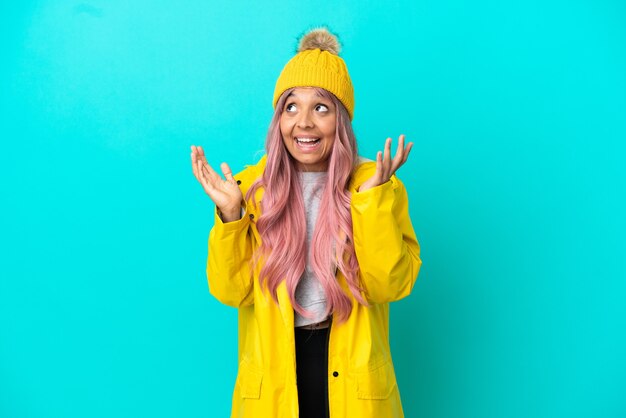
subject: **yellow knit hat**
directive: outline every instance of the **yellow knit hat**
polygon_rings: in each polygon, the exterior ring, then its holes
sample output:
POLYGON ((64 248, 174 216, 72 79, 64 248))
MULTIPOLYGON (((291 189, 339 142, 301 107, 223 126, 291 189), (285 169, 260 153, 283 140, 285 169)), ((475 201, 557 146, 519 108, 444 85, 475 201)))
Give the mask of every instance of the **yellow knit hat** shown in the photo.
POLYGON ((339 43, 336 36, 331 33, 324 27, 311 30, 304 35, 299 42, 297 53, 293 58, 289 60, 283 69, 276 83, 273 100, 274 109, 282 93, 289 88, 307 86, 324 88, 335 95, 346 108, 352 121, 354 108, 354 95, 353 86, 344 60, 338 56, 340 49, 339 43))

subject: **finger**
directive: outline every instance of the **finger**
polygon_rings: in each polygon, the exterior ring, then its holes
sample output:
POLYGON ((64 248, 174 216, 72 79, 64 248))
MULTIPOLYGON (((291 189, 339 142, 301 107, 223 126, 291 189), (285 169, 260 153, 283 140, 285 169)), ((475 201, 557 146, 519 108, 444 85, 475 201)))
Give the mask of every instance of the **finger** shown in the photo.
POLYGON ((204 171, 204 173, 208 180, 221 180, 221 178, 213 169, 208 163, 203 148, 200 146, 196 146, 196 159, 202 163, 202 167, 204 171))
POLYGON ((227 163, 223 162, 220 167, 221 167, 222 172, 227 181, 231 182, 232 183, 236 183, 236 182, 232 174, 232 172, 230 168, 227 163))
POLYGON ((198 147, 192 145, 191 147, 191 151, 192 157, 197 160, 199 155, 199 152, 198 147))
POLYGON ((376 163, 376 172, 377 180, 378 180, 382 179, 384 175, 383 158, 383 153, 380 151, 377 152, 376 163))
POLYGON ((391 150, 391 146, 392 140, 391 138, 387 138, 385 145, 383 157, 383 170, 384 168, 383 176, 383 180, 385 181, 389 178, 389 174, 391 167, 391 156, 390 158, 391 150))
POLYGON ((206 178, 205 177, 201 166, 201 162, 198 160, 196 160, 195 165, 194 172, 199 182, 204 186, 206 182, 206 178))
POLYGON ((198 180, 198 171, 197 160, 195 152, 192 152, 191 155, 191 160, 192 170, 194 175, 198 180))
POLYGON ((196 172, 200 181, 204 184, 207 180, 207 178, 204 171, 202 166, 202 162, 200 160, 196 160, 196 172))
POLYGON ((408 157, 411 150, 413 146, 413 143, 411 142, 409 142, 407 146, 405 151, 404 156, 402 163, 403 165, 408 159, 408 157))
POLYGON ((198 162, 201 162, 206 163, 206 158, 204 158, 204 154, 199 151, 201 147, 197 147, 192 145, 192 152, 191 157, 192 161, 192 165, 194 172, 195 176, 200 180, 199 176, 199 172, 202 170, 199 167, 198 162))
POLYGON ((199 181, 200 181, 199 174, 198 172, 199 168, 197 162, 192 162, 192 169, 194 177, 199 181))
POLYGON ((399 140, 396 152, 396 156, 398 154, 402 154, 404 150, 404 146, 405 136, 406 135, 402 134, 399 136, 399 140))
POLYGON ((216 172, 214 170, 206 161, 206 159, 199 159, 200 165, 202 169, 204 174, 207 178, 207 180, 210 180, 211 182, 215 182, 221 179, 220 175, 216 172))
POLYGON ((195 177, 198 178, 198 163, 197 165, 198 159, 198 152, 196 147, 192 145, 191 148, 192 149, 191 153, 191 157, 192 167, 195 177))
POLYGON ((197 145, 195 154, 196 160, 202 162, 202 167, 208 179, 216 180, 214 179, 222 179, 209 164, 204 153, 204 149, 200 146, 197 145))
POLYGON ((199 161, 197 162, 200 181, 204 188, 207 193, 211 190, 215 189, 214 188, 213 183, 207 175, 206 171, 203 168, 202 163, 203 162, 199 161))
POLYGON ((404 156, 404 143, 405 137, 403 133, 401 136, 400 134, 397 150, 392 162, 392 165, 390 175, 394 173, 401 164, 404 156))
POLYGON ((223 179, 221 177, 208 163, 202 147, 198 147, 199 152, 198 156, 198 160, 202 163, 201 165, 205 175, 207 179, 213 183, 214 183, 223 179))
POLYGON ((199 147, 196 147, 197 153, 197 158, 202 161, 207 162, 206 156, 204 151, 202 147, 201 146, 197 146, 199 147))

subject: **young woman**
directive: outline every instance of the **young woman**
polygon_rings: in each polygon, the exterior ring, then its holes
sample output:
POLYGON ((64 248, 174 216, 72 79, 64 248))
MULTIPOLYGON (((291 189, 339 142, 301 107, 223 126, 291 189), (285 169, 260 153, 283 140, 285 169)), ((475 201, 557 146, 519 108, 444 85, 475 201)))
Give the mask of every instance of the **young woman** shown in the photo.
POLYGON ((403 417, 403 412, 388 341, 389 303, 410 294, 421 266, 420 249, 409 217, 407 192, 394 173, 408 158, 412 143, 405 147, 403 134, 392 159, 390 137, 374 162, 358 157, 356 140, 351 126, 354 104, 352 84, 335 36, 323 28, 310 31, 301 39, 297 54, 286 64, 277 81, 274 96, 275 113, 266 139, 266 156, 234 176, 226 163, 220 164, 224 179, 208 164, 202 147, 191 147, 193 173, 216 206, 215 223, 209 235, 207 273, 210 292, 221 302, 239 309, 239 366, 232 402, 232 417, 296 417, 369 418, 403 417))

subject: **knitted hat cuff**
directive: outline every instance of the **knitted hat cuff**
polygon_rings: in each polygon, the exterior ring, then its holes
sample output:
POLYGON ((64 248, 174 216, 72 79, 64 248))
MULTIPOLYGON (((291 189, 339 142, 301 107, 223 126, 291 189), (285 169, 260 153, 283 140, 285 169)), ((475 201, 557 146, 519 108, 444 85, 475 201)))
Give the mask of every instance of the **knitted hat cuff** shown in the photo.
POLYGON ((276 84, 276 88, 274 94, 273 106, 275 107, 282 93, 288 89, 294 87, 302 87, 306 86, 323 88, 334 94, 342 103, 347 110, 351 120, 353 116, 354 99, 352 82, 347 74, 340 75, 323 67, 315 66, 291 66, 288 71, 283 71, 276 84))

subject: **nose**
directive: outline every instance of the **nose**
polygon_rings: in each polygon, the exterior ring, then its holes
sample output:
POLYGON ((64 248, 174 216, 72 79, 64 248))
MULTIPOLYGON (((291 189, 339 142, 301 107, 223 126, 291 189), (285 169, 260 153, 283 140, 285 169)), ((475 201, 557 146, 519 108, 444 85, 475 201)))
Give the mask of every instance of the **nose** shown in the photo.
POLYGON ((313 121, 309 113, 310 112, 301 112, 300 116, 298 118, 297 122, 297 126, 300 128, 307 128, 313 127, 313 121))

